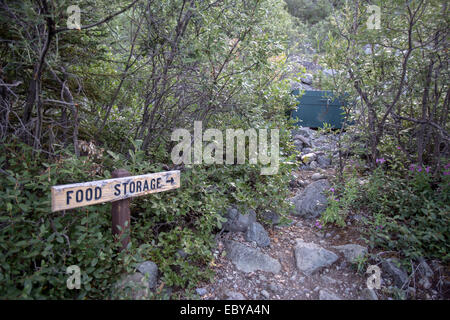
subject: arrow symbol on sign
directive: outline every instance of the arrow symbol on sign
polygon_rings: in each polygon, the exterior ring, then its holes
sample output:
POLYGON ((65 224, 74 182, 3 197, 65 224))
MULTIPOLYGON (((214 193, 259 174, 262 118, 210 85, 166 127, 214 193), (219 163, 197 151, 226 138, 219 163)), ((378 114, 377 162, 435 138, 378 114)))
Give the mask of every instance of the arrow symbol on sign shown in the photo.
POLYGON ((171 179, 167 180, 166 183, 167 183, 171 182, 169 183, 174 184, 174 179, 172 176, 171 179))

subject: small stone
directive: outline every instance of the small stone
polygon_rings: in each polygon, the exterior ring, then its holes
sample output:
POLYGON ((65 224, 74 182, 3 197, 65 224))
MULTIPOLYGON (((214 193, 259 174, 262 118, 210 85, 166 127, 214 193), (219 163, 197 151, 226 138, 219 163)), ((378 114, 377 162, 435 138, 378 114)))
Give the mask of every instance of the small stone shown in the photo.
POLYGON ((378 300, 378 297, 376 293, 373 289, 366 288, 362 290, 361 295, 361 300, 378 300))
POLYGON ((425 289, 426 290, 430 289, 432 284, 431 283, 428 278, 425 277, 419 280, 419 285, 425 289))
POLYGON ((327 285, 335 285, 341 283, 341 281, 334 279, 328 276, 323 276, 322 279, 327 285))
POLYGON ((364 179, 361 179, 357 182, 362 186, 363 186, 368 183, 368 180, 364 179))
POLYGON ((410 298, 414 298, 416 295, 416 289, 413 287, 408 287, 408 289, 406 291, 408 297, 410 298))
POLYGON ((315 181, 326 178, 326 177, 319 173, 314 173, 311 177, 312 180, 315 181))
POLYGON ((269 299, 270 298, 270 294, 265 290, 262 290, 261 292, 261 296, 262 294, 265 298, 269 299))
MULTIPOLYGON (((262 215, 263 219, 269 222, 273 225, 278 225, 280 222, 280 215, 277 213, 273 211, 264 211, 262 215)), ((299 185, 301 186, 297 180, 297 185, 299 185)))
POLYGON ((245 298, 241 293, 234 291, 228 291, 225 293, 228 298, 227 300, 245 300, 245 298))
POLYGON ((309 154, 306 154, 302 156, 301 157, 302 162, 306 164, 308 164, 316 159, 316 154, 312 153, 307 153, 309 154))
POLYGON ((303 180, 298 180, 298 184, 302 187, 305 187, 309 184, 303 180))
POLYGON ((276 284, 272 283, 270 283, 268 287, 269 290, 275 293, 279 292, 278 291, 278 288, 276 284))
POLYGON ((334 294, 328 291, 324 290, 320 290, 319 295, 319 300, 341 300, 341 298, 334 294))
POLYGON ((249 226, 246 232, 245 237, 246 241, 255 241, 258 246, 262 247, 266 247, 270 245, 270 239, 267 232, 262 225, 257 222, 252 222, 249 226))
POLYGON ((184 250, 180 249, 178 251, 177 249, 177 254, 180 255, 181 258, 186 258, 188 255, 184 250))
POLYGON ((171 287, 164 286, 161 292, 161 294, 164 300, 168 300, 168 299, 170 300, 173 290, 173 288, 171 287))
POLYGON ((301 78, 301 82, 308 85, 311 85, 313 81, 313 75, 312 75, 308 73, 304 74, 301 78))
POLYGON ((422 260, 421 258, 420 264, 419 262, 418 270, 421 276, 424 277, 432 278, 434 274, 432 269, 430 267, 423 258, 422 260))
POLYGON ((322 168, 326 168, 331 165, 331 161, 330 158, 322 155, 318 155, 317 157, 317 161, 318 165, 322 168))
POLYGON ((301 144, 307 147, 311 147, 310 141, 306 138, 300 135, 296 135, 294 138, 294 143, 297 144, 301 144), (296 142, 297 141, 299 142, 296 142))
POLYGON ((208 291, 204 288, 197 288, 196 291, 197 294, 201 296, 205 295, 207 292, 208 291))

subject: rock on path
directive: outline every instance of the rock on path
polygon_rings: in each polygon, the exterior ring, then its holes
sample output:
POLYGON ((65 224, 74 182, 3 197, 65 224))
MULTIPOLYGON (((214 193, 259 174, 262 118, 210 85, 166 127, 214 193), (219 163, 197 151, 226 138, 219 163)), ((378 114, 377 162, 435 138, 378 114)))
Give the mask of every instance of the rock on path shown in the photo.
POLYGON ((281 268, 279 261, 265 254, 258 249, 249 247, 239 242, 235 241, 225 241, 225 246, 227 254, 227 257, 231 260, 238 270, 249 273, 259 270, 269 272, 276 274, 280 272, 281 268))
POLYGON ((236 208, 229 208, 225 216, 227 219, 223 226, 226 231, 237 232, 245 232, 250 224, 256 221, 256 215, 255 211, 251 210, 244 214, 240 213, 236 208))
POLYGON ((325 249, 318 245, 314 243, 310 243, 304 242, 300 239, 296 239, 296 245, 294 249, 296 263, 298 270, 309 276, 322 269, 323 268, 331 265, 338 260, 338 256, 334 253, 325 249))
POLYGON ((262 225, 257 222, 252 222, 249 226, 245 235, 245 237, 246 241, 250 242, 254 241, 260 247, 266 247, 270 245, 270 239, 267 232, 262 225))
POLYGON ((325 193, 330 187, 328 180, 319 180, 314 182, 313 182, 306 187, 304 191, 299 191, 291 200, 295 206, 295 210, 291 213, 294 215, 309 218, 316 218, 326 209, 328 200, 325 193))

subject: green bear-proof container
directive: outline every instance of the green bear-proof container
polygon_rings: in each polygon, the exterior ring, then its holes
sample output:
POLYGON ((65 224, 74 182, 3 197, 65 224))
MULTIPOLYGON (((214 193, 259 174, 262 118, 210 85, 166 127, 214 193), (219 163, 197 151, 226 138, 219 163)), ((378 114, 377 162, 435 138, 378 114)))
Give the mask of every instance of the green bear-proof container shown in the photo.
MULTIPOLYGON (((346 100, 337 98, 333 95, 332 91, 305 91, 301 97, 297 97, 298 104, 296 109, 291 111, 291 117, 300 119, 295 125, 306 127, 316 128, 323 127, 325 122, 326 123, 330 124, 332 128, 340 129, 345 121, 344 110, 341 108, 346 105, 346 100)), ((299 89, 297 89, 292 92, 293 95, 298 96, 299 94, 299 89)))

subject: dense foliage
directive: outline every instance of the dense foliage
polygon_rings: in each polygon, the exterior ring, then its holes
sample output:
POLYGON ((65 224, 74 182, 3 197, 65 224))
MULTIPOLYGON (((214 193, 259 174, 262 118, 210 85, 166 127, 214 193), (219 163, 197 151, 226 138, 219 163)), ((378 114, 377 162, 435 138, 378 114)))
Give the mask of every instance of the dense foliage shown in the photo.
POLYGON ((340 141, 340 162, 336 191, 330 199, 330 205, 322 220, 343 225, 348 212, 367 212, 367 225, 370 242, 375 246, 399 252, 402 257, 411 258, 427 257, 448 261, 450 233, 448 226, 449 200, 449 170, 450 161, 448 112, 450 103, 448 40, 449 23, 447 5, 441 1, 373 1, 381 10, 380 28, 369 28, 368 19, 373 19, 373 12, 368 12, 368 6, 359 1, 348 1, 340 10, 336 10, 330 17, 334 27, 326 43, 326 51, 321 62, 336 70, 334 75, 324 86, 337 92, 348 94, 350 103, 346 109, 346 113, 355 125, 344 127, 346 134, 340 141))
POLYGON ((256 210, 260 214, 268 209, 282 214, 288 211, 286 186, 292 165, 292 146, 289 142, 290 125, 285 114, 292 104, 287 81, 282 79, 287 42, 286 31, 291 28, 290 17, 277 0, 240 1, 198 1, 176 0, 152 1, 78 1, 81 12, 80 30, 66 28, 70 1, 0 1, 1 46, 0 101, 0 180, 0 243, 0 297, 6 298, 109 298, 112 293, 112 286, 122 273, 133 271, 138 262, 151 259, 158 265, 165 287, 190 287, 209 276, 207 265, 213 261, 214 235, 224 221, 223 215, 230 205, 256 210), (50 210, 50 186, 109 178, 115 168, 124 168, 134 175, 175 168, 169 156, 174 143, 170 139, 172 131, 177 128, 192 129, 194 121, 203 121, 203 128, 273 128, 280 129, 280 167, 277 175, 260 176, 261 165, 208 165, 181 166, 181 189, 132 200, 131 246, 120 254, 110 229, 110 203, 54 213, 50 210), (81 290, 67 290, 65 268, 73 264, 79 265, 82 273, 81 290))
MULTIPOLYGON (((294 103, 285 64, 293 46, 308 43, 307 49, 316 48, 314 60, 334 72, 331 78, 320 77, 320 88, 333 90, 337 96, 345 93, 350 103, 344 108, 350 124, 337 131, 339 155, 336 181, 329 192, 329 204, 320 222, 345 227, 348 214, 361 214, 363 231, 372 247, 391 251, 406 259, 429 258, 449 261, 449 186, 450 162, 448 113, 450 100, 448 43, 449 17, 446 2, 435 0, 380 0, 376 1, 286 0, 207 1, 185 0, 85 0, 76 2, 81 10, 79 29, 67 28, 72 1, 27 0, 21 1, 0 0, 0 297, 4 299, 113 298, 113 285, 124 273, 134 271, 139 262, 152 259, 158 266, 164 287, 187 288, 186 292, 211 275, 208 265, 214 264, 214 237, 222 226, 227 208, 237 205, 243 212, 253 208, 260 216, 267 210, 283 215, 290 211, 288 202, 290 173, 295 165, 295 154, 290 135, 292 124, 285 116, 294 103), (181 169, 181 189, 133 199, 131 203, 131 245, 123 252, 111 234, 111 204, 105 204, 52 213, 50 206, 50 186, 104 179, 116 168, 124 168, 134 175, 173 169, 181 169), (277 175, 260 175, 262 165, 174 165, 170 157, 174 144, 170 135, 177 127, 192 130, 194 121, 202 121, 203 128, 280 129, 280 167, 277 175), (82 271, 82 290, 68 290, 66 268, 75 263, 82 271), (381 28, 371 29, 367 23, 374 13, 367 11, 369 3, 381 8, 381 28)), ((157 289, 152 298, 166 298, 161 287, 157 289)))

